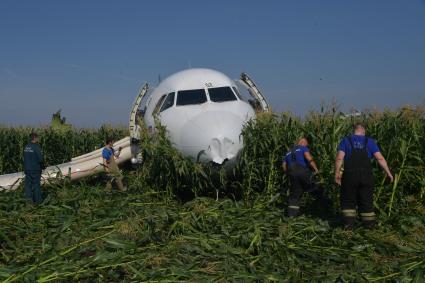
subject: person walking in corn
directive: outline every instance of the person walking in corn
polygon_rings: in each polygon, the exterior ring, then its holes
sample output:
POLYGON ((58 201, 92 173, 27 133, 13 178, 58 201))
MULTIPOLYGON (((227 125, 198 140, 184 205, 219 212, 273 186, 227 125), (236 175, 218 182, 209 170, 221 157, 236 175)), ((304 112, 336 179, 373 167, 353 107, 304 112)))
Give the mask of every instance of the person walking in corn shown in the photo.
POLYGON ((351 135, 342 139, 338 147, 335 165, 335 181, 341 188, 340 200, 342 213, 343 223, 346 229, 353 229, 357 214, 356 208, 358 209, 362 223, 367 228, 373 228, 376 224, 373 202, 373 190, 374 184, 372 168, 370 160, 374 157, 385 172, 389 179, 393 182, 393 177, 389 169, 386 161, 379 149, 375 140, 366 136, 365 126, 360 123, 356 123, 353 129, 354 133, 351 135), (341 175, 341 168, 344 163, 344 171, 341 175))
POLYGON ((42 195, 40 183, 41 179, 41 173, 44 168, 44 164, 43 157, 40 147, 38 143, 38 135, 35 133, 30 133, 30 141, 25 147, 23 153, 24 168, 25 178, 25 198, 32 202, 32 203, 39 204, 42 202, 42 195))
POLYGON ((117 186, 120 191, 125 191, 126 189, 123 184, 122 181, 122 175, 115 160, 115 159, 119 157, 121 151, 121 147, 119 148, 117 152, 116 153, 113 147, 114 141, 114 140, 110 138, 108 138, 105 143, 105 146, 102 152, 103 162, 104 168, 110 179, 107 184, 107 188, 111 188, 112 186, 112 181, 116 181, 115 182, 117 186))
POLYGON ((312 193, 314 198, 320 200, 324 200, 323 190, 314 182, 312 171, 311 172, 310 167, 316 175, 319 171, 316 164, 308 148, 308 142, 306 138, 301 138, 293 148, 285 154, 283 162, 283 170, 289 177, 291 184, 287 210, 288 217, 295 217, 299 215, 300 208, 299 203, 302 195, 304 191, 312 193))

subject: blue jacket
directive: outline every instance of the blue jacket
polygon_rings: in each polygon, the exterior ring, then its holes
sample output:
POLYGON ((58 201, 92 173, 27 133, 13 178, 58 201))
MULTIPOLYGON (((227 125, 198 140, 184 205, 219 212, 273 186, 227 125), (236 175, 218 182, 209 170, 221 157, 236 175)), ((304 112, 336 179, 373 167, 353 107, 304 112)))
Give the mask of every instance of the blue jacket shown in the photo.
MULTIPOLYGON (((353 143, 354 148, 359 149, 363 149, 364 145, 366 141, 366 136, 352 135, 342 139, 337 149, 338 151, 342 151, 345 153, 344 160, 347 161, 351 154, 352 150, 349 138, 351 138, 353 143)), ((376 152, 380 152, 380 150, 375 140, 369 137, 367 137, 367 141, 366 150, 369 158, 373 158, 373 156, 376 152)))
POLYGON ((291 151, 287 152, 285 156, 284 157, 283 161, 287 163, 288 167, 291 166, 292 162, 293 162, 292 158, 292 150, 294 151, 295 155, 295 161, 305 168, 308 168, 308 162, 305 158, 304 154, 305 152, 309 152, 309 148, 305 146, 301 146, 297 145, 295 147, 291 149, 291 151))
POLYGON ((41 173, 42 170, 44 166, 43 163, 43 158, 40 147, 38 144, 29 142, 24 149, 23 160, 24 158, 24 169, 25 173, 41 173))

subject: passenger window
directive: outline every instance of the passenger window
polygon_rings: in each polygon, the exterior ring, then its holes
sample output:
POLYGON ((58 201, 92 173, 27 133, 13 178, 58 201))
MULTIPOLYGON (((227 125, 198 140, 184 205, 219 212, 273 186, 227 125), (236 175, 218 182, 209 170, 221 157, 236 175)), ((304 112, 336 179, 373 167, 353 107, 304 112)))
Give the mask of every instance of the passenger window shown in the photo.
POLYGON ((193 89, 195 90, 190 90, 178 91, 177 94, 177 100, 176 105, 178 106, 187 105, 202 104, 206 102, 207 100, 206 94, 204 89, 193 89))
POLYGON ((174 100, 175 94, 174 92, 169 94, 168 95, 161 107, 160 112, 162 112, 167 109, 173 106, 174 104, 174 100))
POLYGON ((158 101, 152 113, 154 115, 155 115, 159 113, 159 110, 162 104, 163 103, 166 96, 165 94, 163 95, 162 95, 160 99, 158 101))
POLYGON ((215 102, 219 102, 232 101, 237 100, 237 99, 230 87, 219 87, 215 88, 209 88, 208 90, 211 101, 215 102))

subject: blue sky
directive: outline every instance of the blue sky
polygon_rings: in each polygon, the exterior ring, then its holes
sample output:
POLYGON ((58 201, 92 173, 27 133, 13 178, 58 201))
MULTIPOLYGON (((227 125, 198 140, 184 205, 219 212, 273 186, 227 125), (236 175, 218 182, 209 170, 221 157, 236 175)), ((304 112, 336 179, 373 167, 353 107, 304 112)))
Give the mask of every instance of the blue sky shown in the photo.
POLYGON ((336 99, 345 111, 351 108, 394 108, 407 104, 423 104, 425 100, 425 0, 299 1, 43 1, 17 1, 1 0, 0 6, 0 124, 13 125, 39 125, 49 123, 51 114, 60 108, 68 121, 78 126, 98 126, 105 123, 126 125, 130 108, 140 86, 146 81, 156 86, 159 75, 163 78, 188 66, 214 68, 236 79, 242 71, 248 72, 260 87, 276 111, 291 111, 301 116, 311 109, 319 109, 322 101, 329 102, 336 99))

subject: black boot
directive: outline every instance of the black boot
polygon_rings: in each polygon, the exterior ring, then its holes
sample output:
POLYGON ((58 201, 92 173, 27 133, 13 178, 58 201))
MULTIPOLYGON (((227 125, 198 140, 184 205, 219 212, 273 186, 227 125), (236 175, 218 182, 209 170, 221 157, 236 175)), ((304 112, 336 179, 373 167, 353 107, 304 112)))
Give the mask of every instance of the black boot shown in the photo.
POLYGON ((345 230, 352 230, 354 229, 355 221, 355 217, 343 217, 343 226, 345 230))
POLYGON ((373 229, 375 228, 377 224, 376 221, 363 221, 363 226, 367 229, 373 229))
POLYGON ((295 206, 291 205, 292 206, 288 206, 287 213, 289 218, 297 217, 299 214, 299 206, 295 206))
POLYGON ((376 216, 374 212, 361 212, 360 214, 361 220, 363 224, 363 226, 367 229, 371 229, 375 228, 376 224, 376 216))
POLYGON ((353 229, 357 215, 356 209, 347 208, 343 208, 341 212, 342 212, 342 218, 345 229, 353 229))

